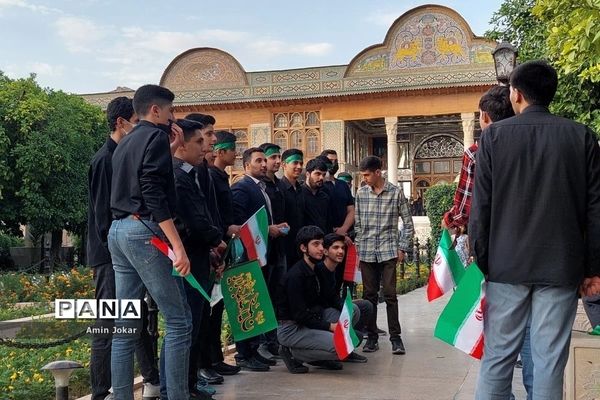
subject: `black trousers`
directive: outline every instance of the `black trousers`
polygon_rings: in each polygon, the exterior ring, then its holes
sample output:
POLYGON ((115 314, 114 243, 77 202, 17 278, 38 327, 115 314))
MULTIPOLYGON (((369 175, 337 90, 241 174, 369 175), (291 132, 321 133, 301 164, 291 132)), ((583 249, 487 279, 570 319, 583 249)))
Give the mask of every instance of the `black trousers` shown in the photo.
MULTIPOLYGON (((94 335, 91 345, 90 369, 92 392, 92 400, 102 400, 108 395, 111 384, 111 357, 112 335, 94 335)), ((143 323, 140 337, 135 346, 135 353, 144 381, 159 385, 159 372, 153 352, 152 339, 148 333, 148 308, 146 303, 142 298, 142 319, 143 323)), ((95 299, 116 299, 115 277, 112 264, 104 264, 93 268, 93 274, 95 285, 95 299)), ((108 327, 112 333, 110 326, 114 321, 102 321, 102 326, 108 327)))
POLYGON ((400 336, 401 330, 399 319, 398 303, 396 291, 396 280, 397 258, 380 262, 360 262, 363 281, 363 298, 371 302, 373 306, 373 311, 372 316, 367 324, 367 331, 370 339, 378 340, 377 325, 377 315, 378 293, 382 279, 383 281, 383 291, 386 307, 388 326, 390 339, 400 336))

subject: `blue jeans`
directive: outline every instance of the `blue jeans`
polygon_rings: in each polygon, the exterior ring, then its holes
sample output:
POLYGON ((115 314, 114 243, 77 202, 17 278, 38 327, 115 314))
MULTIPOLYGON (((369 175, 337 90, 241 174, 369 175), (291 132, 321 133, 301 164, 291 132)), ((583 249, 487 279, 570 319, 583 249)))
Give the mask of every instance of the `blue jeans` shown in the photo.
POLYGON ((577 304, 577 287, 555 287, 543 285, 517 285, 492 282, 486 284, 486 306, 484 324, 484 334, 485 340, 484 353, 480 369, 475 398, 479 400, 505 400, 510 398, 512 378, 515 362, 523 344, 527 322, 531 318, 530 339, 532 358, 534 367, 533 376, 533 397, 537 400, 561 400, 563 389, 563 375, 567 360, 572 326, 575 317, 577 304))
MULTIPOLYGON (((163 346, 165 367, 161 369, 160 374, 166 381, 169 400, 189 400, 188 383, 188 368, 191 337, 191 315, 184 291, 182 278, 172 276, 172 262, 149 243, 153 235, 140 221, 127 218, 112 222, 108 237, 115 275, 116 299, 141 298, 146 288, 157 304, 165 319, 166 325, 166 333, 163 346)), ((133 335, 117 335, 113 337, 111 366, 114 397, 120 400, 133 400, 133 353, 137 337, 133 335)), ((143 221, 155 232, 161 232, 157 222, 143 221)), ((127 320, 117 319, 116 326, 126 324, 127 320)))
POLYGON ((522 369, 522 376, 523 384, 526 390, 527 396, 527 400, 533 400, 533 388, 534 370, 534 366, 532 357, 531 342, 531 332, 530 321, 526 324, 524 339, 521 351, 522 369))

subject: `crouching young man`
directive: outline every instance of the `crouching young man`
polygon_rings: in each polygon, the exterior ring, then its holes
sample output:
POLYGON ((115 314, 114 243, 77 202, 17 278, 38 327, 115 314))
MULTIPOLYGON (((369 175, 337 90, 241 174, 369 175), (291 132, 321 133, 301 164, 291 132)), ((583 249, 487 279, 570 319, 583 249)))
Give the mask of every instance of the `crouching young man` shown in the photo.
POLYGON ((332 307, 323 300, 322 289, 315 272, 316 264, 322 261, 324 253, 323 242, 324 234, 322 230, 315 226, 305 226, 299 230, 296 239, 297 246, 302 254, 302 259, 295 264, 285 275, 281 284, 278 299, 278 312, 279 326, 277 332, 279 342, 281 346, 281 355, 290 373, 303 373, 308 372, 308 368, 301 363, 306 362, 311 365, 328 369, 338 370, 344 368, 339 361, 334 346, 333 335, 341 310, 332 307))
MULTIPOLYGON (((343 262, 346 250, 345 236, 334 233, 325 234, 323 243, 324 251, 323 261, 316 264, 315 271, 319 281, 321 294, 324 303, 327 307, 331 307, 341 311, 344 303, 345 293, 341 297, 338 288, 339 286, 336 280, 339 272, 336 273, 336 268, 344 269, 344 265, 339 265, 343 262)), ((353 301, 353 327, 362 342, 367 322, 372 317, 373 309, 372 303, 367 300, 357 299, 353 301)), ((369 359, 353 351, 344 361, 348 362, 365 363, 369 359)))

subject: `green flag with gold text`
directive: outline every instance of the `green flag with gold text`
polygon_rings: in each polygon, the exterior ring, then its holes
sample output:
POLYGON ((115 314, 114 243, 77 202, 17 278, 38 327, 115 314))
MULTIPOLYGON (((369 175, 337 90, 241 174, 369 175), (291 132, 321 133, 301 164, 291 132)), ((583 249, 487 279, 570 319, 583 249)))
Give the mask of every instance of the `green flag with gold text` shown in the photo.
POLYGON ((247 339, 270 331, 277 328, 277 322, 274 310, 258 260, 254 260, 226 269, 221 280, 222 292, 225 305, 233 336, 236 341, 247 339))

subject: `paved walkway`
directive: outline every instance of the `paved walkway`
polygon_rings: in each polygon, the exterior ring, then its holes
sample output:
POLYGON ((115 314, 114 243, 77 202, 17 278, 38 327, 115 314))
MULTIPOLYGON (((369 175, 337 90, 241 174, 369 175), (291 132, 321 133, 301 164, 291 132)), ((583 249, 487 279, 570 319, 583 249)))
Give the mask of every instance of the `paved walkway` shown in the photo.
MULTIPOLYGON (((375 353, 365 354, 370 360, 365 364, 355 364, 345 363, 343 371, 326 371, 311 367, 309 374, 297 375, 289 374, 281 361, 268 372, 242 372, 236 376, 226 377, 225 384, 214 386, 217 390, 216 399, 221 400, 279 399, 292 400, 330 399, 425 400, 472 400, 478 371, 478 361, 432 337, 433 325, 448 299, 441 299, 432 303, 427 303, 424 289, 419 289, 399 297, 400 315, 403 332, 403 338, 407 351, 407 355, 392 355, 388 336, 380 337, 380 350, 375 353)), ((513 387, 517 400, 526 398, 521 382, 521 370, 516 369, 513 387)), ((379 304, 378 326, 387 330, 385 304, 379 304)))

